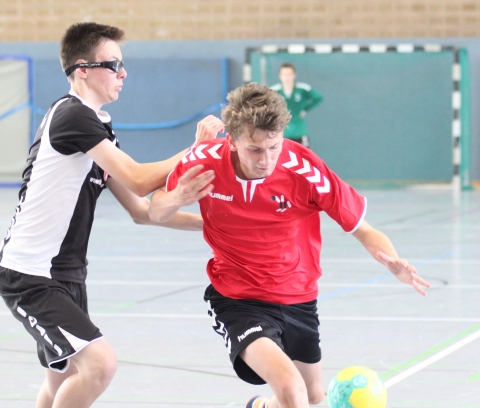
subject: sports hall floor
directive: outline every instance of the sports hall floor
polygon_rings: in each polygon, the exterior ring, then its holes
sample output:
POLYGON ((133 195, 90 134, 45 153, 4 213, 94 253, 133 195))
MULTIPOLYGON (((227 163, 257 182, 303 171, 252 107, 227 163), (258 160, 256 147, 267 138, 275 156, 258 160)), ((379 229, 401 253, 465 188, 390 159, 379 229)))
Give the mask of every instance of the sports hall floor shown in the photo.
MULTIPOLYGON (((323 217, 323 276, 320 281, 319 310, 321 325, 325 387, 336 372, 350 365, 363 365, 374 369, 388 381, 398 380, 401 373, 410 369, 410 375, 390 387, 388 408, 449 408, 480 407, 480 191, 464 192, 457 196, 447 189, 413 189, 399 190, 360 190, 368 197, 369 205, 366 220, 389 235, 400 254, 416 266, 419 274, 433 284, 425 298, 390 276, 388 271, 371 259, 356 240, 346 234, 326 216, 323 217), (433 363, 422 369, 424 361, 433 363)), ((116 350, 119 362, 118 372, 111 385, 94 407, 146 408, 153 407, 243 407, 249 397, 256 394, 271 395, 267 386, 256 387, 241 382, 232 371, 221 337, 213 332, 203 299, 203 292, 208 280, 204 271, 210 252, 200 233, 185 232, 135 225, 107 191, 100 199, 90 245, 88 287, 92 318, 116 350)), ((2 303, 0 309, 0 408, 33 407, 36 393, 43 379, 43 372, 38 363, 33 340, 25 334, 20 323, 13 318, 2 303)), ((16 204, 16 189, 4 188, 0 190, 0 231, 3 238, 16 204)))

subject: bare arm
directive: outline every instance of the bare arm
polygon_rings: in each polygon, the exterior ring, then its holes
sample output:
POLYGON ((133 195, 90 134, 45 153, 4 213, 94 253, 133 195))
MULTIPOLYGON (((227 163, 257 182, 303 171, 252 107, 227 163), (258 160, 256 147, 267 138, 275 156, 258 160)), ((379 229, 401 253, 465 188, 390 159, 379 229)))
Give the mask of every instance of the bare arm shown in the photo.
POLYGON ((184 151, 166 160, 154 163, 148 163, 142 164, 138 163, 125 153, 116 147, 109 140, 104 140, 86 153, 114 179, 142 198, 159 187, 164 186, 168 175, 182 158, 186 151, 184 151))
MULTIPOLYGON (((142 164, 138 163, 125 153, 118 149, 109 140, 104 140, 86 153, 103 169, 114 179, 142 198, 143 197, 155 190, 164 186, 168 175, 185 154, 186 150, 181 152, 166 160, 154 163, 148 163, 142 164)), ((201 143, 204 140, 215 138, 218 132, 223 130, 223 123, 216 117, 211 115, 201 120, 197 125, 196 140, 195 144, 201 143)))
POLYGON ((200 173, 203 169, 203 165, 198 165, 188 170, 179 178, 178 183, 175 189, 169 192, 162 189, 153 194, 148 212, 151 219, 155 222, 166 222, 173 218, 181 207, 192 204, 197 201, 206 196, 213 190, 212 182, 214 178, 214 172, 210 170, 200 173))
POLYGON ((127 211, 130 215, 135 223, 146 225, 154 225, 183 230, 194 231, 201 231, 203 228, 203 220, 200 215, 183 212, 177 212, 173 218, 166 222, 155 222, 150 219, 148 212, 150 201, 145 197, 139 197, 116 181, 109 177, 107 184, 108 188, 120 203, 127 211))
POLYGON ((409 264, 407 260, 399 258, 389 238, 382 232, 373 228, 364 219, 358 229, 352 235, 359 240, 369 253, 379 262, 386 266, 393 275, 399 280, 404 283, 412 285, 416 291, 425 296, 427 294, 421 286, 430 287, 430 284, 418 275, 415 267, 409 264))

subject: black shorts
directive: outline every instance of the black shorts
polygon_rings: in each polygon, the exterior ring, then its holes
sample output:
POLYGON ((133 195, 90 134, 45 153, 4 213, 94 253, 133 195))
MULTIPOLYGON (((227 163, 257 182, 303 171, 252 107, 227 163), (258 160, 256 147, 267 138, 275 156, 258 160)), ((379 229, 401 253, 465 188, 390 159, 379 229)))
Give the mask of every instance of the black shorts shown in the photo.
POLYGON ((20 273, 0 267, 0 294, 16 319, 22 322, 26 329, 34 338, 37 342, 38 356, 42 366, 63 373, 68 367, 68 359, 89 344, 102 337, 100 331, 91 321, 88 315, 86 289, 85 283, 66 282, 20 273))
POLYGON ((267 337, 276 343, 287 355, 292 360, 296 360, 304 363, 313 364, 321 361, 321 354, 319 328, 319 322, 317 313, 316 300, 299 304, 285 305, 253 300, 237 300, 225 297, 215 290, 211 284, 206 289, 204 299, 208 305, 208 314, 213 317, 213 329, 223 337, 234 369, 241 379, 252 384, 265 384, 265 381, 248 366, 239 355, 245 348, 258 338, 267 337))

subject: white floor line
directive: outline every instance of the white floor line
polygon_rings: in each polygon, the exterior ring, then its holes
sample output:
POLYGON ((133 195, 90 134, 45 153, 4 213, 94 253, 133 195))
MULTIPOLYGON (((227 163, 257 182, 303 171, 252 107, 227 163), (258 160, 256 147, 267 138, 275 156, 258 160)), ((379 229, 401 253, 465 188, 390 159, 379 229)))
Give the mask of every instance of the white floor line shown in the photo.
POLYGON ((420 363, 408 369, 396 376, 384 382, 385 387, 388 388, 398 383, 421 370, 445 357, 468 344, 479 338, 480 338, 480 330, 479 330, 443 350, 420 363))
MULTIPOLYGON (((210 283, 207 281, 145 281, 123 280, 93 280, 87 279, 87 285, 127 286, 193 286, 197 285, 206 287, 210 283)), ((398 282, 390 283, 356 283, 352 282, 332 283, 325 283, 320 280, 318 284, 320 288, 340 288, 356 286, 370 288, 387 288, 411 290, 410 285, 404 285, 398 282)), ((476 290, 480 289, 480 284, 452 284, 450 285, 432 285, 431 289, 441 288, 442 289, 449 289, 476 290)))
MULTIPOLYGON (((480 317, 476 318, 434 317, 409 317, 387 316, 376 316, 371 317, 359 316, 320 316, 320 321, 343 321, 390 322, 408 322, 413 323, 418 322, 435 323, 439 322, 443 323, 448 322, 452 323, 463 322, 480 323, 480 317)), ((208 313, 199 314, 159 313, 123 313, 107 312, 105 313, 93 312, 89 314, 96 318, 126 318, 169 319, 197 319, 212 318, 206 314, 208 313)), ((10 311, 0 311, 0 316, 11 316, 10 311)))

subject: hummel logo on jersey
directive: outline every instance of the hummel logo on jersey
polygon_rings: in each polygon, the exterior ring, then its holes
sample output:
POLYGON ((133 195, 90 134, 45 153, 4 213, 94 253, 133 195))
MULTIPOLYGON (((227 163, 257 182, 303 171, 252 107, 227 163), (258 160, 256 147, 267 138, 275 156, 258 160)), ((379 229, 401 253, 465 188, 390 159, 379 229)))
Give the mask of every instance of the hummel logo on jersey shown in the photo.
POLYGON ((198 159, 204 159, 208 157, 205 153, 214 158, 215 159, 221 159, 221 156, 216 152, 224 145, 220 144, 216 144, 204 152, 204 149, 209 145, 202 144, 195 147, 190 148, 182 159, 182 163, 186 163, 189 161, 194 161, 198 159))
POLYGON ((227 196, 222 194, 216 193, 211 192, 210 194, 209 192, 209 196, 213 198, 219 199, 225 201, 233 201, 233 195, 227 196))
POLYGON ((101 179, 96 179, 92 177, 90 179, 91 184, 92 183, 98 185, 101 187, 105 186, 104 185, 101 179))
MULTIPOLYGON (((316 184, 320 184, 323 178, 323 185, 316 186, 316 190, 320 193, 329 193, 331 188, 329 180, 324 176, 323 177, 320 171, 315 167, 312 167, 308 160, 302 158, 302 163, 303 167, 294 170, 296 174, 304 175, 307 180, 311 183, 316 184), (307 177, 306 175, 312 172, 312 168, 313 168, 313 174, 307 177)), ((296 154, 289 150, 290 162, 283 163, 283 166, 287 168, 293 168, 299 166, 299 162, 296 154)))
POLYGON ((292 205, 289 201, 285 201, 285 199, 283 195, 279 196, 281 197, 273 196, 272 195, 271 200, 276 202, 279 203, 279 208, 275 211, 279 212, 283 212, 287 210, 287 208, 291 208, 292 206, 292 205))
POLYGON ((247 330, 241 335, 239 336, 237 336, 239 342, 240 342, 246 338, 246 337, 252 333, 257 332, 263 331, 262 327, 260 326, 256 326, 258 327, 254 327, 247 330))

